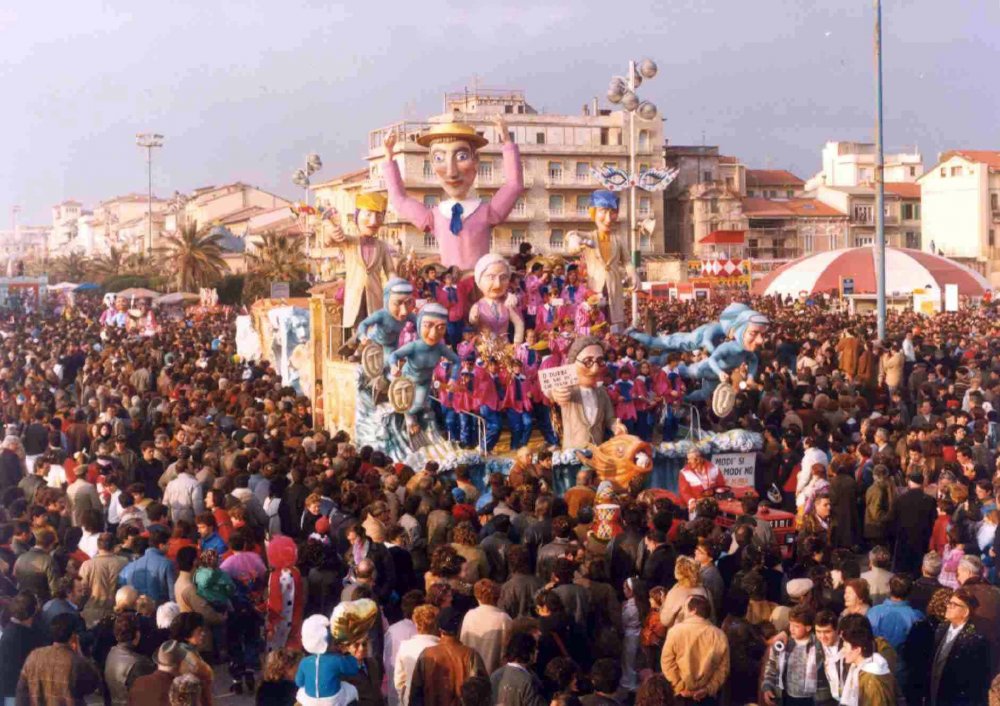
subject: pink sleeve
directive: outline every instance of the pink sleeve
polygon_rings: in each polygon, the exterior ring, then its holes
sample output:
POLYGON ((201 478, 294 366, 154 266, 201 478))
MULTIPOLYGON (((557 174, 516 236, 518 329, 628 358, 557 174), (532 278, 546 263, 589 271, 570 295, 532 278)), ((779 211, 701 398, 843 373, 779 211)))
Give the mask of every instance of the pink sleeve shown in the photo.
POLYGON ((510 140, 502 145, 504 183, 490 201, 489 208, 489 225, 496 225, 504 222, 512 210, 517 200, 523 192, 523 171, 518 146, 510 140))
POLYGON ((433 212, 419 201, 407 195, 398 166, 394 160, 388 160, 383 169, 383 173, 392 209, 402 218, 423 231, 430 231, 433 227, 433 212))

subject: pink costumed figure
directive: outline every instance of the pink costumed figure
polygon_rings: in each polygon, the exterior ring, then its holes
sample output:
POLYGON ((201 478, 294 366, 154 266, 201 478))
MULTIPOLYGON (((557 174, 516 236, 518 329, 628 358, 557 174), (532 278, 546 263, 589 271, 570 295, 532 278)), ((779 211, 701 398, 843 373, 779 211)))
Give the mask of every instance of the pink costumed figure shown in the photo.
POLYGON ((508 325, 512 323, 514 330, 514 344, 522 343, 524 335, 524 323, 515 305, 508 301, 509 288, 512 272, 509 262, 502 255, 490 253, 480 258, 476 264, 474 272, 476 285, 484 296, 470 309, 469 322, 482 334, 486 334, 508 341, 508 325))

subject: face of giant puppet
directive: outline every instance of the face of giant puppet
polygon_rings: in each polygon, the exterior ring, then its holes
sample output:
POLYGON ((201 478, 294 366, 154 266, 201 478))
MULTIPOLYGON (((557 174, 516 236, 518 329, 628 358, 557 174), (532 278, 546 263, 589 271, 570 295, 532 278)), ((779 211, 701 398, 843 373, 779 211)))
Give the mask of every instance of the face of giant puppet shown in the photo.
POLYGON ((472 188, 476 178, 478 165, 478 158, 476 153, 468 143, 464 141, 434 143, 430 148, 432 165, 435 173, 444 190, 450 198, 457 200, 464 200, 472 188))
POLYGON ((420 336, 424 343, 430 346, 434 346, 443 341, 446 333, 447 325, 446 321, 442 319, 426 316, 421 320, 420 329, 420 336))
POLYGON ((605 353, 602 347, 598 345, 590 345, 583 349, 578 355, 575 362, 580 387, 595 387, 603 375, 605 364, 605 353))
POLYGON ((618 210, 609 208, 595 208, 594 221, 599 233, 605 234, 610 233, 612 229, 618 220, 618 210))
POLYGON ((485 298, 490 299, 501 299, 507 294, 510 282, 511 276, 509 268, 503 263, 498 262, 491 265, 484 270, 477 283, 485 298))
POLYGON ((404 294, 391 294, 388 303, 387 310, 392 317, 398 320, 404 319, 412 310, 414 301, 411 294, 404 294))
POLYGON ((359 209, 357 215, 357 224, 360 234, 364 236, 372 236, 376 235, 384 220, 384 213, 365 209, 359 209))
POLYGON ((743 348, 748 351, 755 351, 761 347, 765 341, 765 336, 768 328, 766 324, 749 324, 743 335, 743 348))

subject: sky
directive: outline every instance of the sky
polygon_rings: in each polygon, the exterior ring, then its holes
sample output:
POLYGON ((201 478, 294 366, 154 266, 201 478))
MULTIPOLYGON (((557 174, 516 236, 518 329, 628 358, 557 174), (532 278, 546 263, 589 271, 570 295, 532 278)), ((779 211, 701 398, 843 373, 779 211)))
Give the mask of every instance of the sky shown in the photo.
MULTIPOLYGON (((12 206, 21 206, 20 223, 50 223, 52 205, 72 197, 89 207, 113 195, 146 190, 145 154, 135 144, 135 132, 163 132, 166 145, 154 155, 154 193, 161 195, 240 180, 294 199, 300 193, 289 179, 310 151, 323 156, 320 181, 363 166, 368 130, 405 118, 418 120, 441 111, 442 94, 469 86, 523 88, 534 108, 553 113, 575 113, 594 96, 604 96, 610 76, 624 73, 629 58, 653 57, 661 70, 640 88, 639 95, 658 104, 671 144, 715 144, 753 168, 787 168, 805 179, 819 170, 820 151, 826 140, 874 140, 873 2, 869 0, 671 0, 667 2, 567 0, 309 2, 256 0, 170 3, 15 0, 0 7, 0 227, 8 227, 12 206)), ((1000 57, 1000 2, 996 0, 883 0, 886 150, 919 148, 928 167, 947 148, 1000 149, 1000 92, 995 86, 1000 57)))

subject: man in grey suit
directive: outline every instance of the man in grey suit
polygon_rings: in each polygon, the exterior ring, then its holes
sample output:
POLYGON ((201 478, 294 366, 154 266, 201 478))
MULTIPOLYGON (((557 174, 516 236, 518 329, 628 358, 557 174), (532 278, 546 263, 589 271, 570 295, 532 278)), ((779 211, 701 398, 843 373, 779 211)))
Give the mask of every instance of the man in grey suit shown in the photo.
POLYGON ((606 389, 597 385, 603 376, 605 365, 605 349, 598 337, 579 337, 572 343, 567 352, 566 364, 575 364, 578 381, 578 386, 557 388, 552 391, 552 397, 561 406, 563 429, 562 445, 564 449, 580 449, 592 444, 599 445, 604 442, 609 434, 620 434, 627 433, 624 426, 615 416, 614 406, 606 389))

